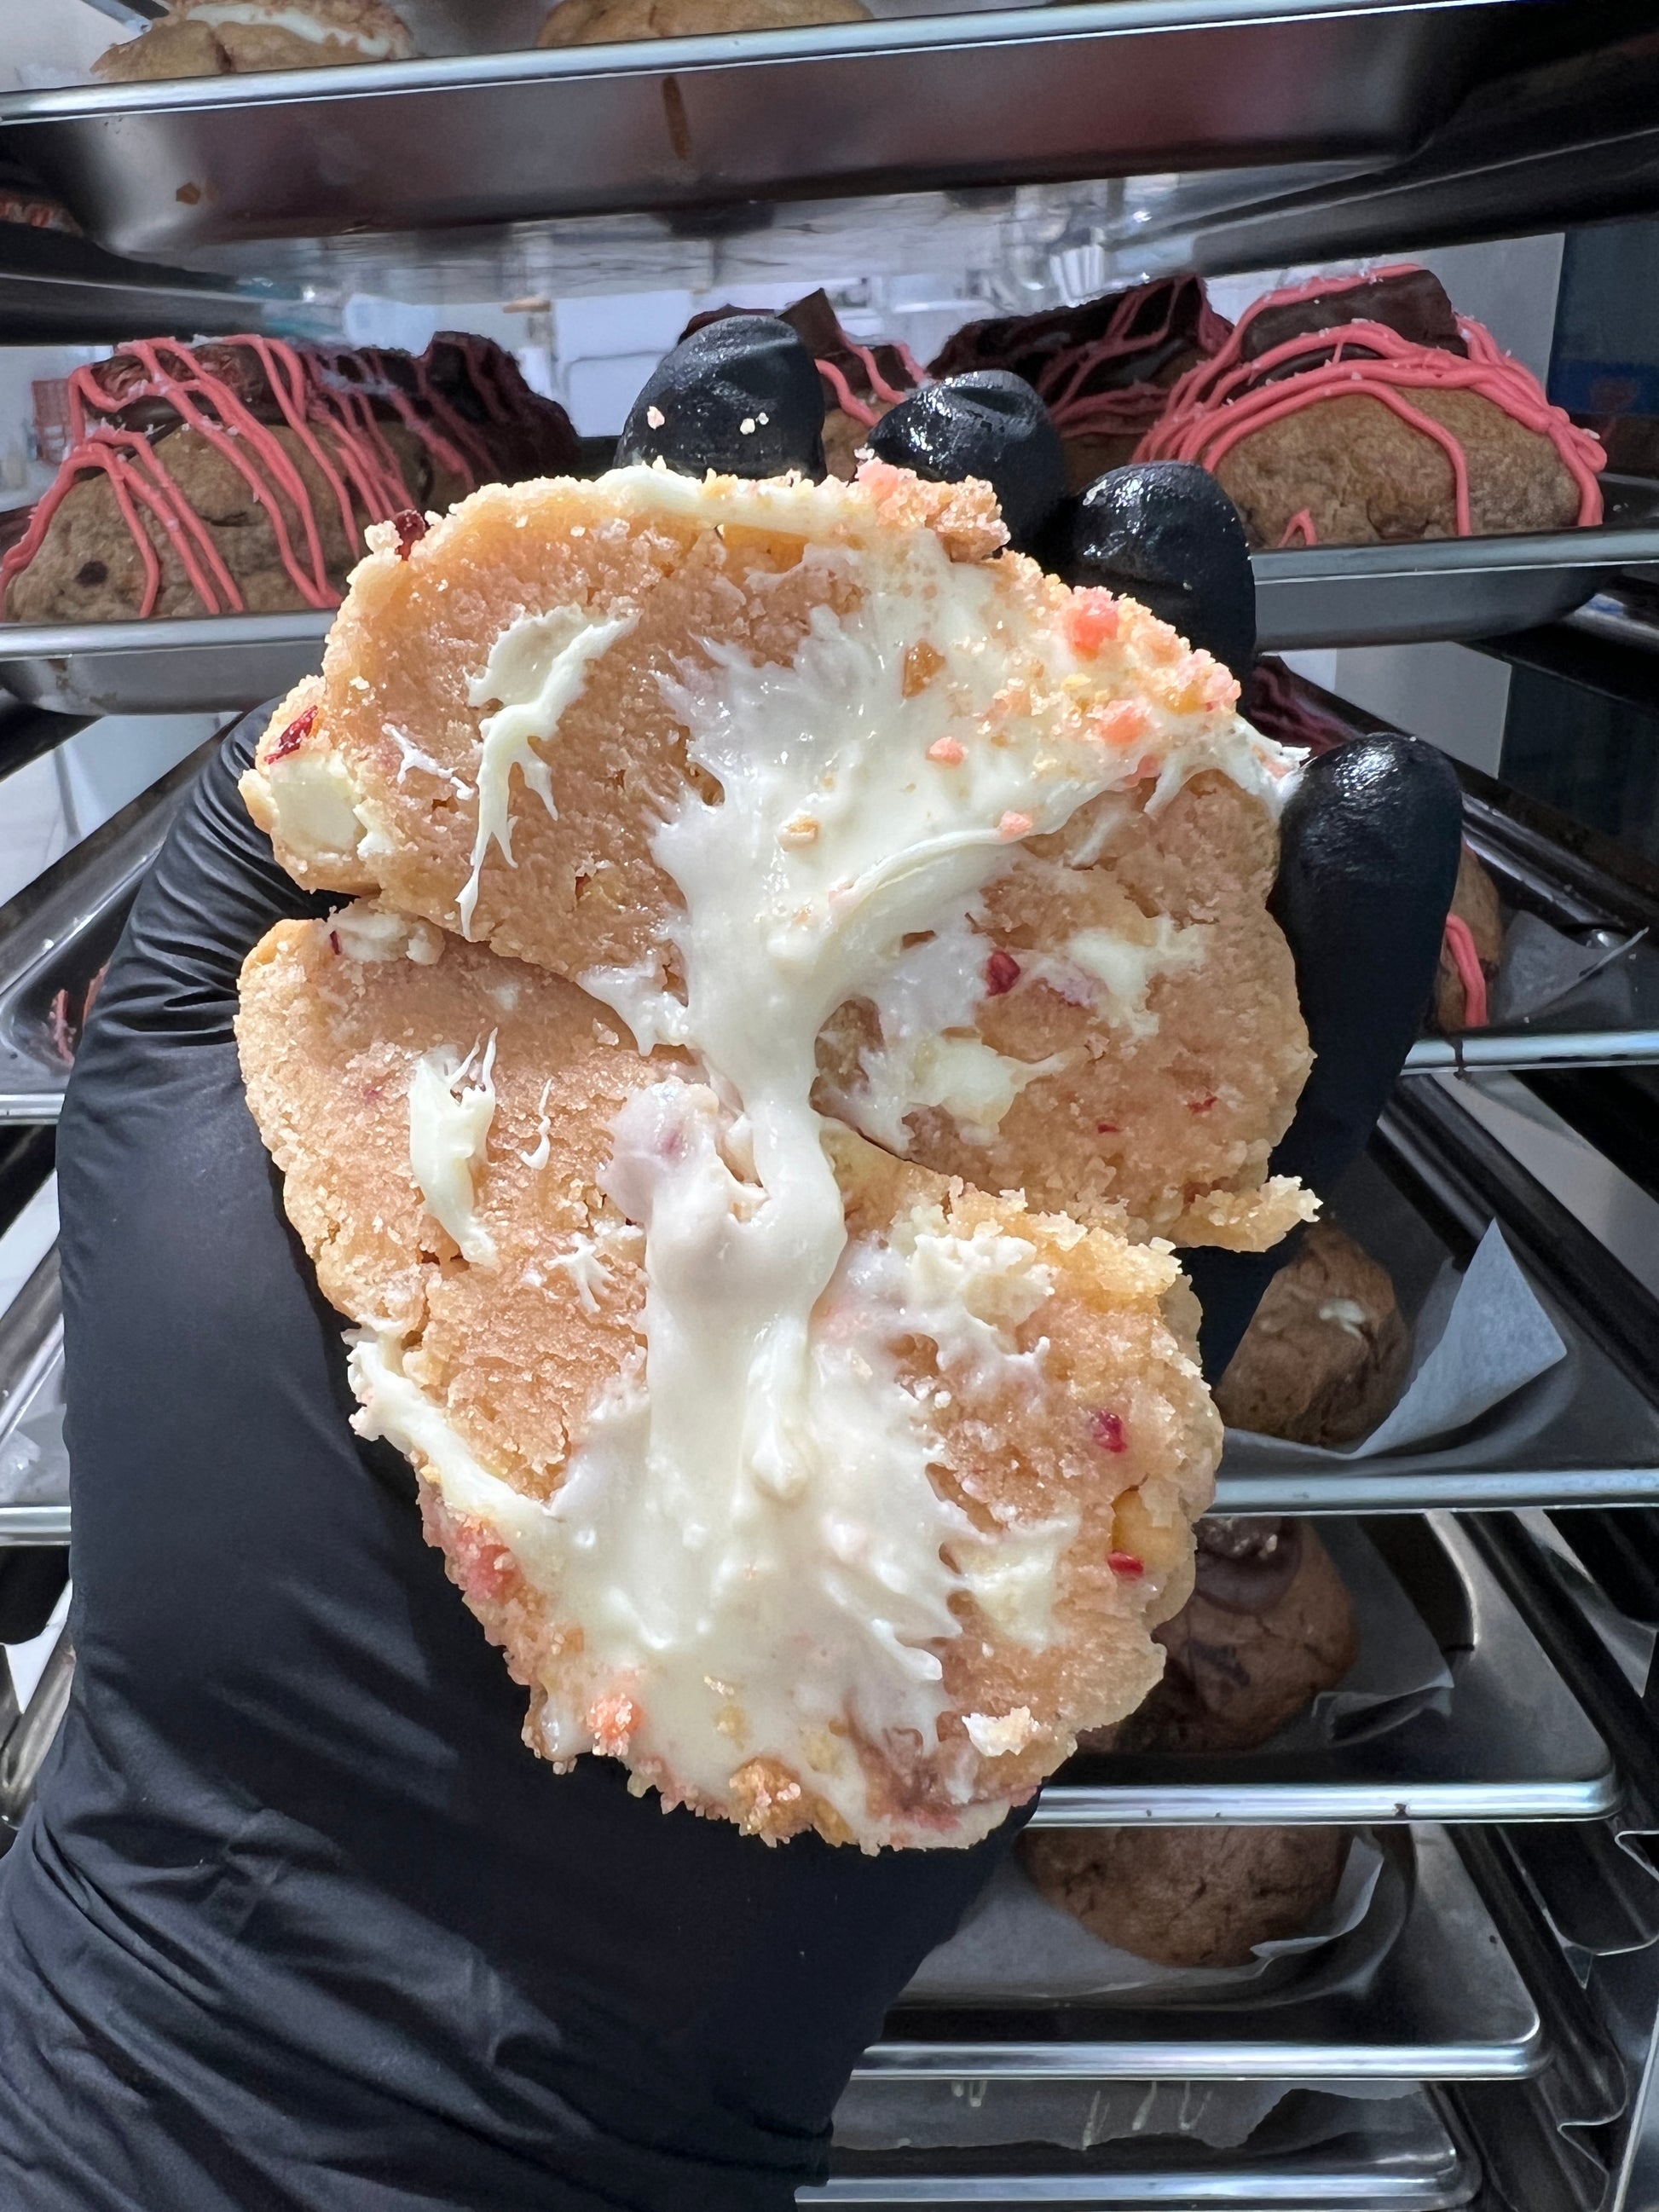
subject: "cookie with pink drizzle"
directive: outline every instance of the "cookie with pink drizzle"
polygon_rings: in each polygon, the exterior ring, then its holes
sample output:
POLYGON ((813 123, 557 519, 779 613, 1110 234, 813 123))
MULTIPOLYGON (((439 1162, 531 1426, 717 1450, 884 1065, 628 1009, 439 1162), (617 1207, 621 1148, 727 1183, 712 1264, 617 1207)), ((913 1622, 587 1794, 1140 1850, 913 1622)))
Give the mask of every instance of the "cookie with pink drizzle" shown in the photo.
POLYGON ((1142 441, 1137 458, 1194 460, 1212 470, 1240 510, 1253 544, 1263 547, 1384 542, 1541 531, 1598 524, 1603 514, 1598 477, 1606 459, 1599 441, 1550 403, 1536 379, 1478 323, 1457 314, 1431 273, 1405 264, 1354 278, 1322 278, 1268 295, 1249 309, 1213 359, 1191 370, 1173 390, 1162 418, 1142 441))
POLYGON ((1065 443, 1072 488, 1079 491, 1103 473, 1133 459, 1139 441, 1158 418, 1178 378, 1213 355, 1226 339, 1231 326, 1210 307, 1201 279, 1164 279, 1083 303, 1028 316, 1002 318, 969 324, 953 336, 931 365, 931 374, 941 379, 981 368, 1010 369, 1032 385, 1045 402, 1065 443))
POLYGON ((564 411, 528 391, 510 359, 488 340, 442 334, 423 356, 301 348, 257 335, 234 337, 192 349, 171 339, 133 342, 70 378, 70 447, 55 482, 0 563, 0 607, 11 620, 45 623, 319 610, 337 605, 370 523, 447 506, 483 483, 568 468, 577 447, 564 411))
MULTIPOLYGON (((904 343, 884 341, 866 344, 854 339, 842 326, 826 293, 820 289, 780 311, 780 318, 795 331, 814 358, 822 380, 825 409, 823 440, 829 473, 844 481, 852 481, 868 432, 894 405, 927 380, 927 374, 904 343)), ((694 317, 681 337, 727 315, 757 311, 726 307, 694 317)))

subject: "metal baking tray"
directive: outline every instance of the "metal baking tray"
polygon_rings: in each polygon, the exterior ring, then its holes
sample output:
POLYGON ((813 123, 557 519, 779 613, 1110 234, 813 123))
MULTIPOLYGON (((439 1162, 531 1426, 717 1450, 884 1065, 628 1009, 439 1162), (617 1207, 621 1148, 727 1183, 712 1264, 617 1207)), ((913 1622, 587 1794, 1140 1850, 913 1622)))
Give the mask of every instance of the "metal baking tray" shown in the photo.
POLYGON ((74 1656, 66 1629, 61 1631, 27 1707, 11 1727, 0 1747, 0 1852, 3 1850, 32 1802, 40 1772, 62 1723, 73 1681, 74 1656))
POLYGON ((1332 1986, 1329 1977, 1309 1977, 1313 1994, 1300 1994, 1294 1977, 1262 1995, 1185 2004, 1136 2005, 1132 1996, 1047 2005, 897 2006, 854 2071, 854 2078, 1198 2081, 1397 2079, 1414 2081, 1523 2079, 1547 2063, 1547 2043, 1538 2010, 1447 1830, 1427 1826, 1380 1832, 1379 1842, 1408 1878, 1402 1924, 1362 1987, 1332 1986))
POLYGON ((1267 651, 1486 638, 1553 623, 1580 607, 1619 571, 1659 569, 1659 484, 1649 479, 1608 475, 1602 477, 1607 519, 1600 527, 1533 534, 1254 553, 1260 649, 1267 651))
POLYGON ((1280 1461, 1271 1446, 1223 1450, 1216 1510, 1247 1513, 1382 1513, 1537 1504, 1641 1503, 1659 1499, 1659 1383, 1650 1350, 1659 1340, 1659 1304, 1595 1239, 1561 1209, 1432 1080, 1401 1085, 1368 1153, 1325 1195, 1335 1217, 1390 1271, 1406 1311, 1412 1314, 1447 1257, 1463 1264, 1493 1218, 1566 1347, 1566 1358, 1519 1393, 1510 1437, 1482 1423, 1439 1444, 1359 1458, 1323 1454, 1316 1464, 1291 1453, 1280 1461))
POLYGON ((1449 1658, 1454 1682, 1447 1706, 1418 1711, 1393 1728, 1379 1719, 1330 1743, 1282 1751, 1269 1744, 1247 1754, 1079 1757, 1043 1789, 1034 1825, 1086 1827, 1133 1821, 1156 1825, 1364 1823, 1573 1820, 1604 1818, 1620 1804, 1620 1783, 1607 1745, 1535 1636, 1453 1516, 1436 1512, 1420 1521, 1376 1522, 1368 1532, 1449 1658))
POLYGON ((88 988, 114 948, 138 883, 157 853, 185 792, 219 740, 208 740, 0 908, 0 1121, 45 1122, 58 1118, 68 1069, 64 1042, 52 1015, 60 991, 76 1009, 83 1003, 88 988))
MULTIPOLYGON (((1470 2201, 1480 2184, 1480 2165, 1462 2128, 1432 2091, 1418 2091, 1381 2101, 1293 2091, 1237 2147, 1212 2149, 1192 2136, 1133 2136, 1094 2143, 1075 2153, 1036 2140, 971 2150, 850 2151, 832 2144, 830 2179, 822 2186, 798 2191, 798 2204, 888 2207, 1051 2204, 1206 2208, 1206 2212, 1253 2212, 1253 2208, 1283 2207, 1307 2212, 1342 2206, 1352 2212, 1450 2212, 1470 2201)), ((882 2124, 885 2081, 854 2082, 839 2109, 857 2115, 867 2131, 882 2124)), ((999 2092, 1011 2102, 1030 2093, 1028 2085, 1004 2083, 999 2092)))
POLYGON ((36 707, 83 715, 244 710, 280 696, 320 665, 322 645, 332 619, 331 611, 52 626, 0 623, 0 689, 36 707))
MULTIPOLYGON (((1464 794, 1464 838, 1495 880, 1506 909, 1529 914, 1598 955, 1597 965, 1576 984, 1520 1021, 1446 1036, 1424 1036, 1412 1047, 1404 1066, 1409 1075, 1449 1070, 1533 1071, 1643 1066, 1659 1062, 1659 869, 1632 849, 1479 769, 1458 763, 1464 794)), ((1286 668, 1282 676, 1311 709, 1352 734, 1396 733, 1392 726, 1286 668)))
MULTIPOLYGON (((33 1412, 47 1406, 60 1386, 63 1359, 63 1331, 58 1258, 55 1244, 0 1316, 0 1451, 3 1449, 17 1425, 33 1412)), ((63 1505, 25 1506, 0 1505, 0 1547, 19 1542, 35 1544, 67 1540, 70 1507, 63 1505)))
MULTIPOLYGON (((1261 649, 1475 637, 1551 621, 1579 605, 1616 568, 1646 562, 1659 574, 1659 483, 1611 479, 1607 527, 1523 538, 1437 541, 1407 546, 1335 548, 1254 555, 1261 649)), ((162 713, 248 708, 280 695, 318 665, 332 615, 326 611, 55 626, 0 624, 0 688, 31 704, 67 714, 162 713)))
POLYGON ((1079 4, 278 74, 0 95, 0 113, 22 158, 58 191, 91 235, 120 253, 188 261, 193 249, 273 237, 410 230, 653 208, 701 210, 754 200, 970 186, 1323 158, 1360 161, 1403 151, 1454 107, 1524 13, 1516 0, 1091 0, 1079 4))

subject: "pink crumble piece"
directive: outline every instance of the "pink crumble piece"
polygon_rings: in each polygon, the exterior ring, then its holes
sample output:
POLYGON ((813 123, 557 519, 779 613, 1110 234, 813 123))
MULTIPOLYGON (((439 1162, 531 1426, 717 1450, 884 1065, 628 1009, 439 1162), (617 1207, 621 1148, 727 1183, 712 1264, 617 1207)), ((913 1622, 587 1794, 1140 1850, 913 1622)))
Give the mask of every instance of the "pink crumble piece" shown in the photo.
POLYGON ((1103 588, 1095 587, 1076 591, 1065 623, 1070 644, 1080 654, 1091 657, 1098 654, 1103 646, 1115 641, 1119 632, 1120 613, 1117 599, 1103 588))
POLYGON ((512 1553, 483 1522, 472 1519, 451 1520, 447 1550, 463 1592, 469 1599, 482 1601, 495 1601, 507 1595, 519 1581, 519 1568, 512 1553))
POLYGON ((1091 1421, 1090 1431, 1094 1441, 1109 1454, 1117 1455, 1125 1452, 1127 1449, 1123 1421, 1121 1416, 1114 1411, 1102 1410, 1095 1413, 1091 1421))
POLYGON ((283 729, 270 749, 267 763, 274 763, 297 750, 315 726, 319 710, 316 703, 307 707, 283 729))
POLYGON ((1113 1573, 1121 1578, 1136 1579, 1145 1576, 1145 1562, 1137 1555, 1127 1552, 1115 1551, 1108 1554, 1108 1565, 1113 1573))
POLYGON ((985 972, 987 994, 992 997, 1005 995, 1012 989, 1020 978, 1022 971, 1017 960, 1005 948, 998 947, 988 957, 985 972))
POLYGON ((1139 742, 1148 732, 1150 719, 1146 709, 1139 702, 1129 700, 1116 700, 1107 704, 1094 719, 1094 730, 1097 737, 1109 744, 1126 746, 1139 742))

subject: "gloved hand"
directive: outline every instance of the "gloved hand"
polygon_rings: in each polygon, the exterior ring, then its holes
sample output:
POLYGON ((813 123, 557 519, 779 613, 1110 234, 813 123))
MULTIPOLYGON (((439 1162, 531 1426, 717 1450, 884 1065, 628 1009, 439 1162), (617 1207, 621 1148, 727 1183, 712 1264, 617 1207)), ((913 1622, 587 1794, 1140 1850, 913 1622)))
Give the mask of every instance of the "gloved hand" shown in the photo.
MULTIPOLYGON (((1293 953, 1301 1005, 1316 1058, 1291 1127, 1272 1156, 1272 1172, 1298 1176, 1316 1192, 1328 1190, 1364 1147, 1425 1018, 1458 866, 1462 792, 1449 760, 1433 745, 1404 736, 1363 738, 1309 762, 1282 816, 1279 871, 1271 905, 1293 953)), ((1103 586, 1139 599, 1246 681, 1255 655, 1255 589, 1244 528, 1215 478, 1190 463, 1156 462, 1122 466, 1103 476, 1073 502, 1051 491, 1045 512, 1024 507, 1025 537, 1069 583, 1103 586)), ((1273 1274, 1296 1251, 1295 1235, 1265 1255, 1200 1249, 1182 1255, 1203 1309, 1200 1352, 1212 1382, 1223 1374, 1273 1274)), ((948 407, 949 383, 908 397, 883 418, 870 440, 884 459, 936 477, 934 419, 948 407)), ((975 433, 969 419, 951 448, 952 474, 983 476, 1006 498, 998 476, 1024 470, 1027 453, 998 424, 975 433)), ((1052 487, 1053 479, 1039 457, 1026 478, 1052 487)))
MULTIPOLYGON (((858 1854, 803 1836, 776 1850, 629 1793, 620 1768, 590 1758, 561 1778, 519 1741, 524 1704, 422 1540, 408 1465, 351 1436, 340 1319, 318 1295, 244 1103, 231 1027, 240 961, 275 918, 324 912, 280 872, 234 790, 263 718, 240 724, 193 792, 139 897, 81 1048, 60 1132, 60 1194, 76 1544, 76 1693, 34 1810, 0 1872, 0 2200, 40 2212, 776 2212, 822 2170, 830 2107, 887 2004, 985 1881, 1018 1822, 970 1852, 858 1854)), ((1327 769, 1289 818, 1280 897, 1323 1058, 1293 1133, 1325 1171, 1384 1095, 1406 1040, 1377 1018, 1382 987, 1418 957, 1425 997, 1456 861, 1456 816, 1434 756, 1382 752, 1371 779, 1327 769), (1405 793, 1387 836, 1389 902, 1371 844, 1376 787, 1405 793), (1420 860, 1446 816, 1448 867, 1420 860)), ((756 397, 750 364, 720 354, 720 391, 696 374, 695 338, 659 371, 639 410, 709 424, 756 397)))

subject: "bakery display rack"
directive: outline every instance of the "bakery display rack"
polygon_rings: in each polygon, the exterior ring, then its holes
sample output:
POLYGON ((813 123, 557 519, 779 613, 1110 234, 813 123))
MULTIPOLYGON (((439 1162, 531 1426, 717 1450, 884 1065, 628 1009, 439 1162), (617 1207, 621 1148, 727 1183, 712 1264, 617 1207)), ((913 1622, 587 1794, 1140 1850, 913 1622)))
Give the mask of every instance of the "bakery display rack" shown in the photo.
POLYGON ((0 688, 35 707, 61 714, 88 715, 241 710, 281 696, 318 665, 331 616, 308 611, 40 627, 15 623, 0 624, 0 688))
POLYGON ((133 896, 160 846, 183 795, 216 741, 210 739, 51 866, 0 908, 0 1124, 56 1121, 72 1054, 71 1027, 78 1023, 95 978, 113 949, 133 896))
POLYGON ((1451 1838, 1444 1830, 1424 1826, 1383 1838, 1383 1873, 1365 1921, 1330 1950, 1364 1953, 1364 1970, 1356 1977, 1352 1957, 1325 1958, 1311 1975, 1294 1975, 1261 1994, 1176 1994, 1149 2004, 1133 1991, 1102 1999, 1074 1998, 1053 2009, 1030 2003, 908 2004, 902 1999, 854 2078, 1173 2081, 1291 2080, 1516 2080, 1539 2073, 1546 2061, 1547 2027, 1451 1838))
MULTIPOLYGON (((1605 526, 1529 536, 1456 539, 1425 544, 1316 548, 1254 554, 1259 638, 1261 650, 1483 638, 1556 621, 1625 573, 1659 574, 1659 484, 1626 478, 1609 483, 1605 526)), ((252 707, 283 693, 318 664, 328 614, 305 612, 48 626, 0 624, 0 689, 40 708, 75 714, 199 711, 252 707)))
MULTIPOLYGON (((1398 2212, 1450 2212, 1473 2200, 1481 2180, 1479 2160, 1456 2116, 1433 2091, 1414 2090, 1370 2102, 1312 2089, 1293 2093, 1240 2148, 1216 2149, 1191 2136, 1172 2140, 1135 2134, 1073 2153, 1015 2142, 984 2151, 973 2161, 912 2150, 839 2152, 835 2176, 821 2188, 799 2191, 799 2204, 874 2207, 1048 2204, 1188 2207, 1224 2212, 1255 2206, 1370 2205, 1398 2212)), ((842 2102, 839 2124, 864 2136, 893 2130, 891 2087, 870 2080, 854 2084, 842 2102)), ((1022 2122, 1021 2084, 975 2084, 978 2112, 1008 2107, 1011 2130, 1022 2122)), ((946 2113, 968 2105, 966 2094, 937 2100, 946 2113)), ((1132 2085, 1138 2105, 1147 2103, 1138 2084, 1132 2085)))
POLYGON ((1659 483, 1611 476, 1603 479, 1607 520, 1601 527, 1529 535, 1261 552, 1254 555, 1260 644, 1263 651, 1480 639, 1553 622, 1579 608, 1610 580, 1626 572, 1659 574, 1659 483))
MULTIPOLYGON (((1042 1793, 1036 1827, 1340 1826, 1369 1832, 1384 1864, 1364 1918, 1322 1949, 1234 1984, 1059 1999, 987 1985, 947 2002, 915 1992, 896 2007, 842 2100, 830 2180, 802 2204, 1390 2207, 1403 2212, 1638 2212, 1659 2147, 1649 2048, 1659 2004, 1659 1742, 1639 1656, 1658 1639, 1659 1299, 1482 1121, 1469 1085, 1489 1070, 1568 1085, 1659 1063, 1659 883, 1622 853, 1469 771, 1465 833, 1504 898, 1595 957, 1572 988, 1521 1023, 1419 1042, 1366 1162, 1332 1197, 1418 1301, 1437 1271, 1463 1269, 1493 1224, 1565 1352, 1490 1419, 1376 1455, 1228 1447, 1217 1510, 1324 1515, 1334 1557, 1364 1544, 1382 1561, 1444 1667, 1431 1691, 1239 1753, 1080 1755, 1042 1793)), ((1641 8, 1601 0, 1089 0, 1086 3, 259 77, 0 94, 5 143, 63 195, 107 261, 0 278, 0 339, 164 328, 328 325, 349 290, 459 301, 632 284, 781 283, 865 194, 903 195, 917 235, 1009 239, 984 286, 994 310, 1071 297, 1177 266, 1222 271, 1549 228, 1560 216, 1659 207, 1659 58, 1641 8), (267 300, 246 283, 272 270, 312 295, 267 300)), ((1601 527, 1502 539, 1263 552, 1254 557, 1264 649, 1468 641, 1500 651, 1592 649, 1652 659, 1644 598, 1659 582, 1659 488, 1615 477, 1601 527)), ((99 714, 245 709, 315 666, 328 618, 307 615, 0 630, 0 773, 99 714)), ((46 1133, 60 1107, 78 1020, 201 753, 194 755, 0 908, 0 1125, 46 1133)), ((46 1255, 0 1318, 0 1449, 64 1389, 57 1256, 46 1255)), ((74 1656, 62 1634, 22 1710, 0 1671, 0 1838, 22 1817, 68 1698, 74 1656)), ((70 1513, 64 1503, 0 1504, 0 1551, 62 1552, 70 1513)))
POLYGON ((345 70, 0 94, 0 115, 26 161, 69 201, 92 236, 116 252, 187 261, 200 247, 344 231, 392 232, 641 209, 698 209, 725 204, 1329 158, 1354 161, 1404 153, 1500 56, 1526 6, 1498 0, 1085 0, 1079 4, 557 50, 375 64, 345 70))

